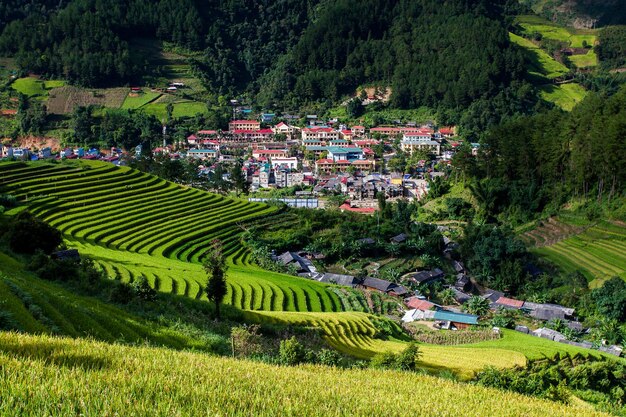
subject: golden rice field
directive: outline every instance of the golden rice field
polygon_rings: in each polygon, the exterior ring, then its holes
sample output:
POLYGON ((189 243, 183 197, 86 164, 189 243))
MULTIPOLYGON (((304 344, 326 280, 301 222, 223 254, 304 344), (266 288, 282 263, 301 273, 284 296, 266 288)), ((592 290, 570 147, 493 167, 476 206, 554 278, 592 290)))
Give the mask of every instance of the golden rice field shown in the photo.
POLYGON ((165 349, 106 344, 87 340, 32 336, 2 332, 0 336, 0 416, 222 416, 360 416, 483 417, 487 416, 564 417, 594 417, 607 416, 573 400, 573 405, 566 405, 482 387, 411 373, 371 370, 345 370, 315 366, 283 367, 189 352, 176 352, 165 349))

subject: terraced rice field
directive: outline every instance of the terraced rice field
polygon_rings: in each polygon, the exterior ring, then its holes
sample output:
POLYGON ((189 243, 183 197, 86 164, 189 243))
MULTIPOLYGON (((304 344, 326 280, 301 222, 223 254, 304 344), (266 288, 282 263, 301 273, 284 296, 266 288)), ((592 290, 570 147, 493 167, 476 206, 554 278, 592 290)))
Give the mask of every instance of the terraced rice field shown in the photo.
MULTIPOLYGON (((373 322, 374 318, 369 314, 354 312, 346 312, 333 314, 297 312, 251 312, 247 314, 251 320, 284 324, 293 324, 303 326, 321 328, 326 341, 337 350, 358 358, 369 359, 377 353, 386 351, 399 352, 406 347, 406 342, 392 338, 384 339, 375 337, 379 332, 373 322)), ((477 372, 487 366, 510 367, 518 365, 523 366, 526 362, 526 356, 518 351, 498 348, 496 343, 493 347, 473 346, 447 346, 420 344, 420 350, 422 354, 420 366, 431 371, 450 370, 460 377, 469 379, 477 372)))
POLYGON ((529 40, 515 34, 509 33, 510 41, 522 47, 526 50, 532 65, 530 73, 533 74, 550 79, 557 78, 567 74, 570 70, 568 68, 556 60, 538 46, 529 40))
MULTIPOLYGON (((18 197, 33 213, 61 230, 68 246, 78 248, 80 253, 91 258, 113 279, 130 282, 143 275, 159 291, 201 299, 205 298, 202 289, 206 282, 206 275, 201 266, 202 256, 213 238, 221 239, 230 265, 226 303, 243 310, 256 320, 264 322, 272 321, 318 327, 331 345, 342 351, 361 358, 368 358, 380 351, 402 349, 406 343, 400 339, 379 340, 373 317, 363 313, 343 312, 353 310, 367 311, 367 301, 348 289, 264 270, 250 263, 249 254, 241 240, 243 230, 254 225, 276 229, 295 220, 288 214, 280 213, 273 207, 220 196, 174 184, 129 168, 119 168, 107 163, 88 161, 69 161, 59 164, 47 163, 0 163, 0 193, 8 192, 18 197)), ((423 346, 425 368, 435 370, 448 369, 466 378, 485 365, 508 366, 524 362, 524 353, 510 348, 501 349, 496 345, 486 346, 423 346)), ((106 309, 93 313, 87 304, 74 303, 66 308, 60 297, 43 304, 65 309, 51 314, 63 317, 74 317, 76 307, 87 324, 79 333, 93 327, 106 336, 108 330, 97 321, 106 316, 106 309)), ((149 337, 144 337, 146 330, 140 326, 136 329, 124 327, 124 332, 148 339, 162 337, 174 338, 172 344, 186 346, 189 342, 156 331, 149 337)), ((128 326, 133 319, 118 320, 119 326, 128 326)), ((58 326, 69 326, 72 321, 65 319, 58 326)), ((567 350, 559 345, 552 349, 567 350)))
POLYGON ((626 279, 626 226, 620 224, 603 221, 582 226, 555 219, 550 219, 539 227, 522 235, 522 239, 529 245, 533 246, 533 252, 549 260, 566 272, 578 271, 587 277, 592 287, 599 286, 604 281, 614 276, 620 276, 626 279))
POLYGON ((202 258, 212 239, 220 239, 231 264, 229 272, 227 303, 242 309, 292 311, 343 311, 346 305, 334 287, 303 279, 262 270, 249 264, 249 253, 241 244, 241 234, 245 227, 279 224, 291 221, 273 207, 220 196, 167 182, 158 178, 124 167, 120 168, 104 162, 83 162, 68 164, 28 164, 15 163, 0 165, 0 186, 3 192, 11 193, 27 203, 31 212, 61 230, 69 246, 78 248, 80 252, 91 257, 114 279, 130 282, 143 274, 157 290, 198 298, 206 298, 202 289, 206 282, 206 275, 201 266, 202 258))
POLYGON ((190 352, 179 352, 161 348, 133 347, 83 340, 0 332, 0 384, 3 400, 0 404, 0 416, 47 416, 51 415, 124 416, 278 416, 406 416, 411 415, 427 417, 455 416, 476 417, 492 416, 559 417, 593 417, 608 416, 578 402, 569 405, 473 385, 406 372, 369 370, 346 370, 320 366, 281 367, 255 362, 216 357, 190 352))

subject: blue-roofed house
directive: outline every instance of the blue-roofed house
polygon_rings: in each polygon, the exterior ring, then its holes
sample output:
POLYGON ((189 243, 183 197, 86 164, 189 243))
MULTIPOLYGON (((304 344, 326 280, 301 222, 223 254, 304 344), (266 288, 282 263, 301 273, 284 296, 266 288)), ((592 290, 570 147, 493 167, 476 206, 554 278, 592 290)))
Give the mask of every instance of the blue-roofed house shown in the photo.
POLYGON ((434 317, 433 317, 436 322, 440 322, 439 326, 444 329, 464 329, 469 327, 472 325, 478 325, 478 316, 469 314, 459 313, 448 311, 443 310, 435 311, 434 317))
POLYGON ((261 122, 266 123, 270 123, 274 120, 275 116, 275 114, 273 113, 264 113, 262 114, 261 115, 261 122))
POLYGON ((354 147, 345 147, 329 146, 327 148, 328 154, 328 158, 336 161, 341 160, 345 160, 350 161, 364 159, 363 152, 362 148, 354 147))

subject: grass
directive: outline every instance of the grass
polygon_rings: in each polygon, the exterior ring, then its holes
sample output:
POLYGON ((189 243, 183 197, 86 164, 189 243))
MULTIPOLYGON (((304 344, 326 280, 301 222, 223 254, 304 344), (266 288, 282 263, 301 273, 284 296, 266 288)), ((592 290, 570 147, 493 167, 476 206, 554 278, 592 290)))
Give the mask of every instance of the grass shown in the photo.
POLYGON ((575 105, 582 101, 587 94, 587 92, 583 87, 576 83, 569 83, 560 85, 550 84, 544 85, 539 88, 540 92, 540 97, 544 100, 553 103, 564 110, 568 111, 572 110, 575 105))
POLYGON ((529 40, 515 34, 509 32, 510 40, 525 49, 531 63, 530 74, 551 79, 557 78, 565 75, 569 73, 569 69, 564 65, 557 61, 539 47, 529 40))
POLYGON ((343 370, 319 366, 282 367, 247 361, 213 357, 191 352, 181 353, 159 348, 133 347, 82 340, 24 335, 0 332, 0 386, 4 395, 0 407, 0 415, 112 415, 145 416, 198 415, 241 416, 299 416, 376 415, 395 416, 418 415, 427 417, 463 415, 469 417, 523 415, 527 417, 543 416, 592 417, 607 415, 575 404, 567 405, 477 386, 458 383, 438 378, 394 371, 360 370, 343 370))
POLYGON ((11 85, 13 89, 29 97, 37 97, 43 100, 47 98, 49 89, 60 87, 64 86, 66 81, 58 80, 49 80, 45 81, 35 77, 23 77, 15 80, 11 85))
POLYGON ((144 92, 135 97, 129 95, 125 98, 123 103, 121 107, 123 109, 135 109, 140 108, 153 101, 159 98, 163 94, 156 92, 144 92))
POLYGON ((210 351, 212 347, 199 338, 188 336, 164 325, 138 316, 113 305, 104 303, 92 297, 80 296, 54 283, 42 280, 25 271, 22 263, 0 252, 0 301, 3 311, 11 316, 12 324, 8 327, 16 330, 31 333, 60 334, 73 337, 88 337, 107 342, 120 342, 134 344, 148 344, 179 349, 194 349, 210 351))
POLYGON ((598 58, 594 50, 590 49, 587 54, 573 55, 567 58, 578 68, 587 68, 594 67, 598 65, 598 58))
MULTIPOLYGON (((192 117, 198 114, 206 114, 208 110, 205 103, 190 101, 177 101, 173 103, 173 117, 177 118, 184 117, 192 117)), ((150 103, 144 106, 143 108, 147 113, 155 116, 161 120, 165 120, 167 116, 167 103, 160 103, 150 103)))

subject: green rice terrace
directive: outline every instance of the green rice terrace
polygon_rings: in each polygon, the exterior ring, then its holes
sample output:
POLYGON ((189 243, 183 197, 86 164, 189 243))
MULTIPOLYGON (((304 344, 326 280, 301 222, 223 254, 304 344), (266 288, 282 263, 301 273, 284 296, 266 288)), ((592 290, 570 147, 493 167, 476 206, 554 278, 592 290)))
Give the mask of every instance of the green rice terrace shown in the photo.
POLYGON ((556 218, 551 218, 541 223, 538 227, 524 233, 521 237, 531 248, 533 252, 547 259, 566 272, 580 271, 589 281, 591 287, 598 287, 606 280, 614 276, 626 277, 626 225, 620 222, 613 222, 604 220, 593 222, 572 215, 564 214, 556 218))
MULTIPOLYGON (((318 328, 328 344, 340 351, 354 357, 367 359, 380 352, 403 350, 408 339, 394 323, 395 329, 385 336, 380 335, 380 322, 386 319, 369 314, 367 302, 360 292, 337 286, 264 270, 253 264, 242 236, 246 228, 255 225, 271 228, 279 228, 295 221, 293 215, 281 212, 275 207, 221 196, 175 184, 135 170, 95 161, 73 161, 60 163, 39 162, 29 163, 12 162, 0 164, 0 192, 14 194, 34 214, 61 230, 67 246, 78 249, 82 255, 92 259, 111 279, 132 282, 143 275, 157 291, 202 303, 207 298, 203 290, 207 278, 202 266, 203 254, 213 238, 222 240, 230 267, 227 278, 228 291, 224 303, 242 311, 250 322, 286 324, 318 328)), ((22 321, 21 326, 25 331, 51 333, 73 336, 90 336, 107 341, 131 341, 146 340, 156 344, 179 348, 198 347, 200 343, 192 338, 182 336, 156 323, 130 315, 114 306, 75 295, 58 285, 36 278, 8 256, 2 255, 0 266, 0 298, 22 321), (36 304, 35 312, 28 309, 36 304)), ((449 370, 462 378, 471 378, 474 373, 488 365, 507 367, 524 364, 527 358, 551 357, 559 353, 597 354, 590 351, 512 332, 506 331, 501 339, 468 345, 446 346, 422 344, 419 349, 423 352, 422 366, 433 371, 449 370)))
POLYGON ((0 361, 2 368, 0 415, 18 415, 41 416, 47 415, 132 416, 212 415, 219 416, 247 415, 252 416, 335 416, 342 415, 365 416, 465 416, 469 417, 506 416, 601 417, 609 414, 596 411, 581 401, 573 401, 568 405, 547 400, 408 372, 371 370, 348 370, 319 366, 282 367, 250 361, 213 357, 192 352, 179 352, 155 347, 134 347, 77 339, 4 333, 0 339, 0 361))

